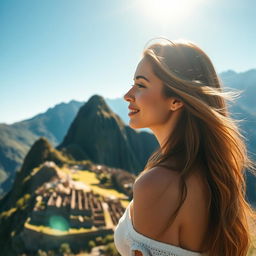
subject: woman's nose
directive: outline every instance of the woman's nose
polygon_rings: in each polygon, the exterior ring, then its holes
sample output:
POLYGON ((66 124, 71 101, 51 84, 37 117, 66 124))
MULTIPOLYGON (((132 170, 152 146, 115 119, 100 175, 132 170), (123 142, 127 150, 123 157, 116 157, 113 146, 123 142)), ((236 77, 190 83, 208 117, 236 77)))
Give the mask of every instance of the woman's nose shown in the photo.
POLYGON ((134 97, 131 92, 131 89, 123 96, 124 100, 129 101, 134 101, 134 97))

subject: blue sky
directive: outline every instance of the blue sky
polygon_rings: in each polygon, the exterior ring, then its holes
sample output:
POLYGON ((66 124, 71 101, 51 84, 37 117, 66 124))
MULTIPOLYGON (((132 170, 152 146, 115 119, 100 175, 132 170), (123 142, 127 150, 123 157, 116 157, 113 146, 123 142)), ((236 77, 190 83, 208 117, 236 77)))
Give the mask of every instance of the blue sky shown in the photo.
POLYGON ((254 31, 256 26, 256 1, 250 0, 186 0, 173 1, 155 0, 165 6, 159 9, 153 8, 155 12, 150 8, 152 0, 26 0, 0 0, 0 123, 11 123, 29 118, 61 102, 68 102, 72 100, 85 101, 94 94, 99 94, 107 98, 113 98, 122 97, 133 82, 134 72, 146 42, 154 37, 163 36, 172 40, 181 38, 191 40, 198 45, 209 55, 218 73, 231 69, 237 72, 242 72, 256 67, 256 35, 254 31))

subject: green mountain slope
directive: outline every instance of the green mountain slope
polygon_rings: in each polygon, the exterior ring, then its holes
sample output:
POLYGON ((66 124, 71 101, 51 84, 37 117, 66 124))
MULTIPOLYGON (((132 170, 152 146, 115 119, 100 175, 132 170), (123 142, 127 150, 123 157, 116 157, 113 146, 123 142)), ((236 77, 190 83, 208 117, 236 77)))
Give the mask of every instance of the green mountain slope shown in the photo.
POLYGON ((35 197, 34 190, 52 177, 55 173, 45 173, 39 176, 34 174, 32 179, 30 176, 34 168, 39 166, 46 160, 55 162, 60 166, 67 161, 63 156, 52 147, 46 139, 40 137, 32 146, 25 158, 21 169, 16 175, 13 187, 5 197, 0 200, 0 246, 2 255, 17 255, 16 246, 20 246, 15 243, 15 236, 23 230, 25 221, 33 209, 35 202, 35 197))

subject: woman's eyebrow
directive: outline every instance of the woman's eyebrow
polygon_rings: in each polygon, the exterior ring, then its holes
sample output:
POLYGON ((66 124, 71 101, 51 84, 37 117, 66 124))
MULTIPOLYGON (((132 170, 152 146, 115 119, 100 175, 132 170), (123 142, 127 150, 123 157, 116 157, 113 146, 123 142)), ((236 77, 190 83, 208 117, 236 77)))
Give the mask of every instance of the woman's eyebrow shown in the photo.
POLYGON ((140 76, 135 76, 137 77, 133 80, 140 79, 138 78, 144 79, 149 82, 150 82, 149 79, 148 80, 145 76, 139 75, 140 76))

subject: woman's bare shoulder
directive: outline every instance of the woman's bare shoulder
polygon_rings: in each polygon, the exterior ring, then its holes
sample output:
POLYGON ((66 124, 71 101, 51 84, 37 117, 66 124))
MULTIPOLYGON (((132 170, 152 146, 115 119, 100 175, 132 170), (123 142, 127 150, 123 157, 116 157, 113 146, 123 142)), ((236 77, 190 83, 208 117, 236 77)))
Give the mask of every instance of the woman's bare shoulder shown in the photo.
POLYGON ((178 189, 180 177, 180 174, 176 171, 159 166, 156 166, 146 172, 140 178, 135 181, 133 188, 133 192, 137 194, 138 200, 142 195, 142 199, 152 202, 152 200, 156 199, 160 196, 162 196, 165 191, 170 187, 174 188, 173 189, 173 190, 178 189))
POLYGON ((177 246, 182 245, 186 248, 198 248, 206 227, 207 221, 207 216, 206 205, 209 202, 206 195, 204 181, 200 175, 196 174, 191 174, 185 182, 187 187, 187 197, 179 211, 176 219, 172 226, 168 228, 168 221, 177 208, 180 202, 180 173, 161 167, 155 167, 139 178, 134 186, 133 201, 132 212, 134 227, 138 232, 154 239, 159 239, 159 241, 165 242, 177 245, 177 246), (195 235, 194 230, 198 228, 198 234, 192 240, 190 233, 195 235), (197 225, 202 225, 202 230, 199 230, 197 225), (182 234, 179 233, 181 228, 182 227, 182 234))
POLYGON ((156 239, 159 235, 166 227, 169 218, 178 206, 180 193, 179 188, 179 176, 176 172, 166 169, 162 167, 155 167, 146 173, 138 179, 134 185, 133 192, 133 201, 132 210, 133 222, 135 230, 142 234, 152 238, 156 239))
MULTIPOLYGON (((143 200, 152 203, 152 201, 164 196, 166 193, 168 201, 174 198, 168 198, 171 194, 180 190, 181 174, 177 171, 163 167, 156 166, 143 174, 140 178, 136 180, 133 187, 133 191, 136 196, 138 200, 143 200)), ((195 171, 188 175, 184 181, 186 184, 188 195, 188 200, 196 200, 200 198, 206 198, 209 194, 209 187, 205 177, 203 176, 201 171, 195 172, 195 171)))

